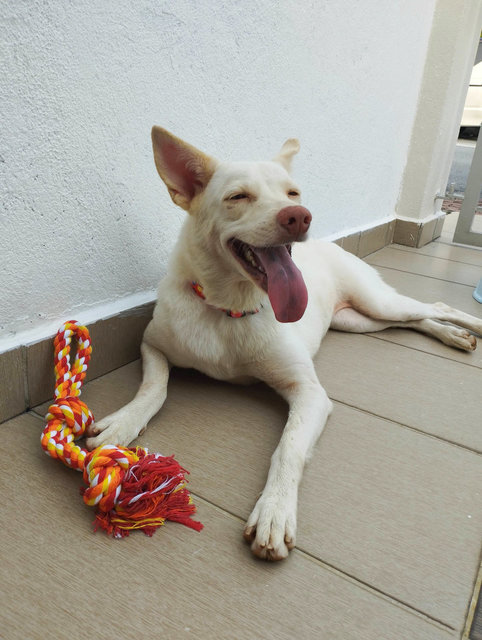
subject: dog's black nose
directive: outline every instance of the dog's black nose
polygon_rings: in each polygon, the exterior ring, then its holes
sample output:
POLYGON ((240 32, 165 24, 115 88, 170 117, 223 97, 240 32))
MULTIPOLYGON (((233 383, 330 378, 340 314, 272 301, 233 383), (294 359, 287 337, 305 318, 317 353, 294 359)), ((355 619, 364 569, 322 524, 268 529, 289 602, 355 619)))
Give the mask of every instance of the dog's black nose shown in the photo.
POLYGON ((300 206, 288 206, 280 210, 277 215, 277 223, 287 231, 291 239, 296 240, 300 239, 307 232, 313 217, 307 208, 300 206))

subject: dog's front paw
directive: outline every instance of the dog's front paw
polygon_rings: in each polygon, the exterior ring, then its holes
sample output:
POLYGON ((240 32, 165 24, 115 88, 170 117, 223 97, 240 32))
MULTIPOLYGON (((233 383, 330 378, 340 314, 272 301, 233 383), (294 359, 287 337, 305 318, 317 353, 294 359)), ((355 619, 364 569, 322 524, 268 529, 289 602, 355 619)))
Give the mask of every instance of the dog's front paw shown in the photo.
POLYGON ((296 495, 289 497, 271 496, 263 494, 258 501, 246 524, 243 535, 246 541, 251 544, 251 549, 254 555, 262 559, 273 561, 281 560, 287 557, 291 549, 295 546, 296 524, 296 495))
POLYGON ((90 450, 106 444, 113 445, 128 446, 139 434, 146 425, 139 425, 135 415, 133 416, 131 412, 122 409, 89 426, 87 433, 86 446, 90 450))

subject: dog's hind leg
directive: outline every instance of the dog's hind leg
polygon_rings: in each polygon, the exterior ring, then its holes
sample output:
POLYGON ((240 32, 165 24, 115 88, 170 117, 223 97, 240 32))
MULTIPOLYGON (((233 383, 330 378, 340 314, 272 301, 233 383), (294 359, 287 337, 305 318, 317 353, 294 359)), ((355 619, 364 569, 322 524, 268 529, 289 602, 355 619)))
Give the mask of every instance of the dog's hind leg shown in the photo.
POLYGON ((141 346, 141 350, 143 365, 143 378, 140 388, 132 401, 116 412, 91 425, 88 432, 87 446, 90 450, 106 443, 126 446, 142 432, 151 418, 163 406, 167 393, 167 385, 169 374, 169 365, 167 360, 161 352, 144 341, 141 346))
POLYGON ((330 328, 340 331, 358 333, 367 333, 380 331, 390 327, 394 327, 412 329, 425 334, 435 337, 445 344, 466 351, 471 351, 475 350, 477 343, 476 339, 469 331, 454 326, 448 325, 429 319, 402 321, 403 322, 381 320, 370 318, 364 315, 352 308, 344 308, 335 313, 331 323, 330 328))
POLYGON ((345 254, 340 265, 341 278, 339 282, 340 290, 344 292, 342 302, 347 303, 332 318, 332 327, 340 330, 361 332, 376 331, 392 326, 414 329, 433 336, 451 346, 466 350, 474 350, 476 342, 469 332, 482 335, 482 320, 476 317, 452 308, 441 302, 431 303, 424 303, 399 293, 385 282, 374 268, 349 254, 345 254), (458 326, 441 325, 440 322, 446 322, 458 326))

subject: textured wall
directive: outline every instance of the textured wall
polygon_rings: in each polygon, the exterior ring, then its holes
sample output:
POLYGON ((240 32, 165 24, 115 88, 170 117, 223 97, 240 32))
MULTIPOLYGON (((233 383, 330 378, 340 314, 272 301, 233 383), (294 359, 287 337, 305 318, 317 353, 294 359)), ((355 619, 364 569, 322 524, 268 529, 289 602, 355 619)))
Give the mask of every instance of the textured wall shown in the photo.
POLYGON ((171 204, 156 174, 150 150, 150 126, 160 124, 216 156, 232 159, 269 158, 287 136, 298 136, 303 146, 294 171, 304 193, 304 202, 315 214, 314 235, 322 236, 393 215, 408 148, 435 0, 392 0, 388 12, 386 0, 322 0, 312 3, 289 0, 254 0, 210 2, 195 0, 103 0, 7 0, 0 7, 2 38, 0 69, 3 78, 2 133, 0 156, 2 209, 0 215, 0 348, 22 339, 16 332, 32 329, 36 336, 65 319, 92 310, 93 315, 131 300, 130 295, 148 296, 165 270, 166 258, 184 214, 171 204))

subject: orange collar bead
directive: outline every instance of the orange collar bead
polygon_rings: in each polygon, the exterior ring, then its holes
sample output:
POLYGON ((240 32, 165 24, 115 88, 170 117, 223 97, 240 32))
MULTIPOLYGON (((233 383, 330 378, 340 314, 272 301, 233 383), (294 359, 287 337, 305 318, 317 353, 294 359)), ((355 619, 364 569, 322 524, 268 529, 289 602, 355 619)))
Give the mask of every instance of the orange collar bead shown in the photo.
MULTIPOLYGON (((229 317, 234 318, 240 318, 259 313, 260 309, 237 311, 213 306, 209 304, 209 306, 224 313, 229 317)), ((191 287, 195 294, 202 299, 206 300, 205 296, 203 292, 203 287, 196 281, 191 281, 191 287)))

